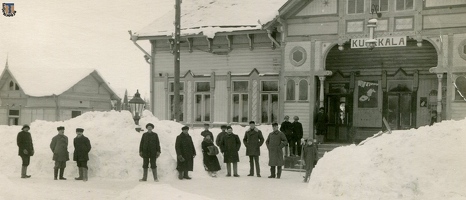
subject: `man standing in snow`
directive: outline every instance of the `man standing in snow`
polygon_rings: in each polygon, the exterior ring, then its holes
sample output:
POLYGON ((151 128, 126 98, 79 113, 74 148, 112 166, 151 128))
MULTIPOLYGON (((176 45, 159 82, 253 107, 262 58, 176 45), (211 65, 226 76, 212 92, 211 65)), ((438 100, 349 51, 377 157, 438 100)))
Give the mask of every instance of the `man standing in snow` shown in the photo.
POLYGON ((273 131, 269 135, 266 141, 266 145, 268 149, 269 153, 269 163, 271 174, 268 178, 275 178, 275 177, 279 179, 281 176, 282 167, 284 164, 283 152, 282 150, 287 144, 287 140, 285 134, 279 131, 278 128, 278 123, 273 123, 272 125, 273 131), (278 170, 277 174, 275 174, 275 169, 276 165, 278 170))
POLYGON ((22 130, 22 131, 18 133, 17 138, 18 154, 22 159, 21 179, 22 178, 30 178, 31 176, 27 174, 27 168, 30 162, 30 157, 34 155, 34 151, 32 139, 30 132, 29 134, 30 127, 27 125, 23 125, 22 130))
POLYGON ((221 129, 222 131, 217 135, 216 144, 216 145, 220 147, 221 143, 223 139, 223 137, 228 133, 226 132, 227 126, 225 125, 221 125, 221 129))
POLYGON ((75 180, 80 180, 87 181, 88 179, 88 168, 87 163, 89 159, 88 153, 90 152, 91 148, 90 140, 86 137, 83 135, 84 129, 80 128, 77 128, 76 131, 77 136, 74 139, 74 146, 75 150, 74 151, 73 160, 77 162, 77 165, 79 169, 79 177, 75 178, 75 180))
POLYGON ((55 161, 54 172, 54 180, 57 180, 58 172, 60 171, 59 175, 59 179, 62 180, 66 180, 63 175, 64 174, 64 170, 66 166, 66 161, 70 160, 69 159, 69 153, 67 149, 68 145, 68 138, 64 133, 65 128, 62 126, 58 127, 57 126, 58 133, 57 135, 53 137, 51 143, 50 142, 50 147, 53 153, 53 160, 55 161))
POLYGON ((209 131, 209 129, 210 125, 206 123, 204 125, 205 130, 201 132, 201 135, 205 138, 206 136, 210 136, 211 140, 214 141, 214 137, 211 131, 209 131))
POLYGON ((177 156, 177 169, 179 173, 179 177, 178 177, 180 180, 185 179, 190 179, 192 178, 188 176, 188 171, 193 171, 193 166, 194 158, 196 155, 196 153, 192 139, 188 132, 189 131, 189 127, 188 126, 184 126, 183 128, 182 126, 182 133, 176 137, 175 148, 177 156))
POLYGON ((148 170, 149 164, 150 163, 153 175, 154 181, 158 183, 157 171, 156 160, 159 156, 161 152, 160 143, 157 133, 153 132, 154 125, 152 123, 148 123, 146 126, 147 132, 143 134, 140 143, 139 150, 139 154, 143 159, 143 178, 139 180, 142 181, 147 181, 148 170))
POLYGON ((260 172, 259 158, 260 154, 260 147, 264 142, 264 138, 261 131, 255 127, 255 123, 254 121, 250 121, 249 123, 250 127, 246 132, 243 139, 243 142, 246 147, 246 155, 249 156, 250 168, 250 172, 247 176, 254 176, 254 163, 256 168, 257 177, 261 177, 260 172))
POLYGON ((221 150, 221 151, 224 155, 224 163, 226 163, 227 167, 227 177, 231 177, 231 165, 233 162, 233 167, 234 177, 239 177, 237 169, 237 164, 239 161, 239 156, 238 152, 241 146, 241 142, 238 136, 232 132, 232 127, 228 125, 227 130, 227 135, 225 135, 222 139, 221 146, 220 144, 221 150))
POLYGON ((293 140, 293 126, 291 122, 289 122, 289 117, 287 114, 284 118, 284 120, 281 125, 280 127, 280 131, 285 134, 286 137, 288 142, 290 142, 289 147, 290 148, 285 149, 286 153, 286 155, 288 155, 288 151, 290 156, 294 156, 293 153, 293 151, 295 147, 291 141, 293 140))

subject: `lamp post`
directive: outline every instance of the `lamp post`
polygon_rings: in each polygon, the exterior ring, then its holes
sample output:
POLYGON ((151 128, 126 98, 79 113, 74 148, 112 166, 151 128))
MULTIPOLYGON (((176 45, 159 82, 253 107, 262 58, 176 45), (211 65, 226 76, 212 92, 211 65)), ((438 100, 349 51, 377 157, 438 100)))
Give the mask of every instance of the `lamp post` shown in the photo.
POLYGON ((129 102, 130 110, 136 125, 138 125, 137 129, 135 130, 139 132, 141 129, 139 126, 139 122, 140 116, 143 110, 145 105, 145 101, 141 98, 139 93, 137 89, 137 91, 134 96, 129 102))

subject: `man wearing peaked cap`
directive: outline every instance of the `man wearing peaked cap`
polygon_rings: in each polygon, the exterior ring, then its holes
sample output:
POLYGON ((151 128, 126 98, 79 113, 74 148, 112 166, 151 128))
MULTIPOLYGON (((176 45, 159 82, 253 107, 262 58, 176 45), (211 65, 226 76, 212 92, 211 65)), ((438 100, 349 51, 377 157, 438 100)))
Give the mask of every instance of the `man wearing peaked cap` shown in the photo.
POLYGON ((22 131, 18 133, 17 138, 18 154, 22 159, 21 179, 22 178, 30 178, 31 176, 27 174, 27 168, 30 162, 30 157, 34 155, 34 151, 32 139, 31 135, 29 131, 30 129, 29 125, 25 124, 27 125, 23 125, 22 130, 21 128, 22 131))
POLYGON ((54 180, 57 180, 58 172, 60 173, 59 179, 62 180, 66 180, 63 175, 64 175, 64 170, 66 167, 66 163, 69 159, 69 153, 67 149, 68 145, 68 138, 64 133, 65 128, 62 126, 58 126, 60 127, 57 127, 58 134, 52 138, 52 140, 50 144, 50 148, 53 154, 53 160, 55 161, 54 172, 54 180))
POLYGON ((195 148, 191 137, 188 132, 189 128, 188 126, 184 126, 183 128, 182 126, 182 133, 177 136, 175 143, 175 148, 177 156, 177 169, 179 173, 178 177, 180 180, 185 179, 191 179, 188 174, 189 171, 193 171, 193 166, 194 158, 196 154, 195 148))
POLYGON ((83 135, 84 129, 80 128, 77 128, 76 131, 77 136, 74 139, 74 146, 75 150, 74 153, 73 160, 77 162, 77 165, 79 169, 79 177, 75 178, 75 180, 80 180, 87 181, 88 179, 88 168, 87 163, 89 159, 88 155, 91 149, 91 145, 89 139, 83 135))
POLYGON ((147 178, 149 165, 149 163, 152 170, 153 177, 155 182, 158 182, 156 159, 161 155, 160 141, 157 133, 153 132, 154 125, 150 123, 149 122, 146 126, 147 132, 146 132, 142 135, 139 147, 139 154, 143 159, 143 178, 138 181, 147 181, 147 178))

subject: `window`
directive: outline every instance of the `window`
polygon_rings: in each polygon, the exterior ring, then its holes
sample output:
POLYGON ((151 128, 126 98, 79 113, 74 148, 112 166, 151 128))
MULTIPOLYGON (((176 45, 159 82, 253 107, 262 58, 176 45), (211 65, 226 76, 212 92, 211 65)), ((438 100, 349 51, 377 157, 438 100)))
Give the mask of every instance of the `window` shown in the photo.
POLYGON ((347 2, 348 14, 357 14, 364 13, 364 0, 348 0, 347 2))
POLYGON ((381 12, 388 11, 388 0, 371 0, 371 5, 375 5, 378 6, 378 10, 376 11, 381 12))
POLYGON ((308 82, 305 80, 301 80, 299 83, 299 100, 308 100, 308 82))
POLYGON ((206 121, 210 121, 211 109, 210 82, 196 82, 195 104, 195 112, 194 110, 195 116, 195 121, 198 122, 206 121))
POLYGON ((294 80, 288 80, 287 83, 286 96, 286 100, 295 100, 295 84, 294 80))
MULTIPOLYGON (((169 93, 170 91, 169 98, 169 103, 170 107, 169 112, 169 118, 170 120, 174 120, 175 119, 174 110, 174 82, 170 82, 169 93)), ((184 88, 184 82, 180 82, 180 87, 179 85, 180 93, 180 99, 179 103, 180 111, 180 117, 181 121, 184 121, 184 111, 183 107, 184 103, 184 94, 183 96, 184 88)))
POLYGON ((18 110, 9 110, 8 115, 8 125, 19 125, 19 123, 20 111, 18 110))
POLYGON ((19 90, 19 86, 15 83, 16 82, 10 81, 9 88, 9 90, 19 90))
POLYGON ((232 122, 248 122, 249 110, 248 108, 249 104, 249 98, 248 94, 249 88, 249 82, 247 81, 233 81, 233 85, 232 104, 232 111, 233 109, 232 116, 232 122))
POLYGON ((414 4, 413 1, 415 0, 396 0, 396 9, 397 11, 408 10, 413 10, 414 6, 412 5, 414 4))
POLYGON ((261 123, 268 123, 268 124, 279 121, 278 120, 278 102, 279 98, 278 91, 278 81, 262 81, 261 94, 261 123))
POLYGON ((82 111, 71 111, 71 117, 74 118, 80 116, 82 113, 82 111))

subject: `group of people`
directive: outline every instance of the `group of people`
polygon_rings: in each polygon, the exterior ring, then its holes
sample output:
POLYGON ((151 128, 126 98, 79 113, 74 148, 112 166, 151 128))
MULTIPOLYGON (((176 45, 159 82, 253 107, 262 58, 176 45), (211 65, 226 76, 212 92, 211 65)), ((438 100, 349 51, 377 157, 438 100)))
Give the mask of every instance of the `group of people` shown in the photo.
MULTIPOLYGON (((277 122, 272 124, 272 131, 265 140, 262 133, 255 125, 255 121, 249 121, 249 127, 241 141, 238 135, 233 133, 233 127, 225 125, 221 125, 221 131, 214 140, 214 134, 209 130, 210 124, 204 124, 205 131, 200 132, 204 139, 201 143, 204 169, 213 177, 217 177, 217 173, 221 168, 217 155, 221 152, 223 156, 223 161, 226 165, 227 169, 227 177, 241 177, 238 173, 239 152, 242 142, 246 148, 246 154, 249 158, 250 168, 248 176, 254 176, 261 177, 259 160, 260 154, 260 147, 265 143, 267 147, 269 155, 270 176, 267 178, 280 178, 284 161, 283 148, 288 145, 287 135, 279 130, 277 122)), ((184 126, 181 133, 177 137, 175 143, 178 177, 180 180, 187 179, 191 179, 188 173, 193 170, 194 163, 194 159, 197 154, 192 138, 189 134, 189 126, 184 126)), ((147 132, 142 135, 140 146, 140 154, 143 159, 143 178, 139 181, 147 181, 148 168, 150 163, 153 175, 154 181, 158 182, 156 160, 161 155, 160 142, 157 134, 153 131, 154 125, 150 123, 146 125, 147 132)), ((306 164, 306 171, 305 181, 307 181, 316 162, 317 158, 317 150, 312 140, 306 140, 303 160, 306 164)), ((298 123, 299 118, 295 117, 295 123, 298 123)), ((300 137, 302 137, 302 125, 301 128, 301 133, 300 137)), ((297 136, 292 139, 298 139, 297 136)))
POLYGON ((286 154, 290 156, 301 156, 301 152, 302 148, 301 144, 301 140, 303 137, 303 129, 302 125, 299 121, 299 117, 298 116, 294 116, 294 121, 292 122, 289 121, 289 117, 290 116, 286 115, 283 122, 282 122, 280 127, 280 131, 284 133, 289 143, 286 148, 286 154))
MULTIPOLYGON (((259 160, 260 154, 260 147, 265 143, 268 150, 269 157, 270 175, 268 178, 280 178, 284 161, 283 148, 287 146, 289 141, 299 141, 302 136, 302 125, 298 122, 299 118, 296 116, 293 123, 288 122, 289 117, 287 115, 281 129, 285 132, 280 131, 276 122, 271 125, 273 130, 265 140, 262 133, 256 126, 254 121, 249 121, 249 128, 245 133, 244 137, 241 144, 239 136, 233 133, 233 127, 225 125, 221 126, 221 131, 214 141, 214 136, 209 129, 210 125, 205 123, 205 129, 201 134, 204 138, 201 145, 202 146, 203 162, 205 168, 212 177, 216 177, 218 172, 221 168, 217 155, 221 152, 227 167, 227 177, 239 177, 238 170, 239 152, 242 143, 246 148, 246 154, 249 158, 250 166, 250 170, 248 176, 254 176, 261 177, 259 160)), ((154 180, 158 182, 156 159, 161 155, 160 141, 158 135, 153 130, 155 126, 149 122, 146 126, 147 131, 142 135, 139 147, 139 154, 143 159, 143 176, 139 181, 147 181, 148 172, 150 166, 154 180)), ((188 174, 189 171, 193 171, 194 159, 196 152, 193 141, 189 133, 189 126, 184 126, 181 133, 177 137, 175 143, 178 177, 180 180, 185 179, 191 179, 188 174)), ((68 144, 68 137, 64 134, 65 128, 64 126, 57 127, 58 134, 51 139, 50 148, 53 154, 54 166, 54 180, 67 180, 64 176, 64 171, 66 167, 66 163, 69 159, 68 144)), ((83 135, 84 129, 76 128, 76 136, 73 141, 74 149, 73 160, 77 163, 79 175, 75 180, 88 181, 88 168, 87 164, 91 147, 90 140, 83 135)), ((31 176, 27 174, 27 168, 30 162, 30 157, 34 155, 34 149, 29 125, 24 125, 17 136, 18 153, 22 160, 21 178, 30 178, 31 176)), ((308 139, 303 149, 307 172, 305 177, 305 181, 307 180, 317 159, 317 151, 313 141, 308 139)), ((297 151, 296 155, 300 155, 302 151, 297 151)), ((297 145, 302 145, 300 141, 297 145)))
MULTIPOLYGON (((69 159, 68 144, 68 137, 64 134, 65 130, 64 126, 57 127, 58 134, 51 139, 50 148, 53 154, 53 160, 55 161, 54 170, 54 180, 67 180, 64 176, 64 171, 66 167, 66 163, 69 159)), ((79 180, 88 181, 88 168, 87 163, 89 159, 89 153, 91 149, 90 140, 83 135, 84 129, 77 127, 76 132, 77 136, 73 140, 74 148, 73 160, 76 161, 79 170, 79 176, 74 179, 79 180)), ((30 163, 30 157, 34 155, 34 149, 31 135, 29 131, 30 129, 29 125, 24 125, 18 134, 17 137, 18 155, 22 158, 21 178, 29 178, 32 176, 27 174, 27 168, 30 163)))

